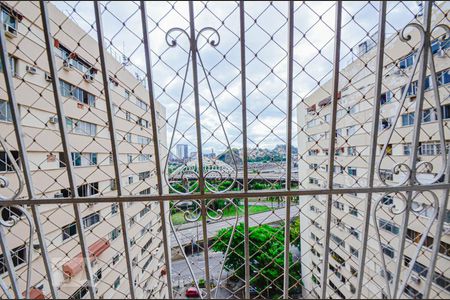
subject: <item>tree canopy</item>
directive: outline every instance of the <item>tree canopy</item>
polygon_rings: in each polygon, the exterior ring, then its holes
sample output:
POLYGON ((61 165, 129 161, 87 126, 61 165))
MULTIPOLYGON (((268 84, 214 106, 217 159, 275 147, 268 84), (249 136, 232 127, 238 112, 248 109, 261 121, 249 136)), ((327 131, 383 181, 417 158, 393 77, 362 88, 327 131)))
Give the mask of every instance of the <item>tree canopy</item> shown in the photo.
MULTIPOLYGON (((249 238, 250 268, 251 275, 250 280, 251 285, 258 292, 262 292, 268 294, 272 297, 281 296, 283 289, 284 251, 284 226, 275 227, 265 224, 249 228, 249 238)), ((231 244, 231 248, 225 260, 224 267, 229 271, 233 271, 236 276, 241 279, 245 278, 244 241, 244 224, 240 223, 236 228, 231 244)), ((233 231, 232 227, 220 229, 214 240, 214 244, 212 250, 225 253, 233 231)), ((299 286, 300 272, 299 264, 294 264, 292 254, 289 252, 290 278, 290 287, 299 286)))

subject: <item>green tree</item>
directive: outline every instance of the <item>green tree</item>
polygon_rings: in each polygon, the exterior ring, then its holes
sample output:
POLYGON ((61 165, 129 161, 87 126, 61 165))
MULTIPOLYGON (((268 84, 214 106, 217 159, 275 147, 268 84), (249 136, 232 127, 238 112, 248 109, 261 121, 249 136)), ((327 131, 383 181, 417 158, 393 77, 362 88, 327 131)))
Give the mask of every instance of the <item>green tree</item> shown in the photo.
MULTIPOLYGON (((266 224, 249 228, 249 253, 251 254, 250 265, 251 275, 250 282, 253 287, 259 292, 269 293, 271 297, 276 297, 281 296, 283 288, 284 254, 284 232, 283 227, 273 227, 266 224), (270 289, 265 289, 270 286, 270 289)), ((244 241, 244 224, 240 223, 236 228, 231 243, 231 249, 226 258, 224 265, 226 270, 234 272, 237 277, 241 278, 245 278, 244 241)), ((214 239, 215 243, 212 248, 215 251, 225 253, 233 231, 232 227, 220 229, 214 239)), ((290 287, 298 286, 298 281, 300 278, 300 273, 298 263, 295 270, 291 267, 290 274, 290 287)), ((289 255, 289 265, 294 266, 291 252, 289 255)))

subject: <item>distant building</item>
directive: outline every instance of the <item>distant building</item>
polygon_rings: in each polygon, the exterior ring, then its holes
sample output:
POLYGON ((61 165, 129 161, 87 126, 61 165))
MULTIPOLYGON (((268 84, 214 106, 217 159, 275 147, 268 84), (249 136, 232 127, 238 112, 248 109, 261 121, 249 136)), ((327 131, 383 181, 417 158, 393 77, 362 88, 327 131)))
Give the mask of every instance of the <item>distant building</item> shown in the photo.
POLYGON ((176 153, 177 159, 181 159, 183 160, 188 158, 188 145, 186 144, 177 144, 176 147, 176 153))

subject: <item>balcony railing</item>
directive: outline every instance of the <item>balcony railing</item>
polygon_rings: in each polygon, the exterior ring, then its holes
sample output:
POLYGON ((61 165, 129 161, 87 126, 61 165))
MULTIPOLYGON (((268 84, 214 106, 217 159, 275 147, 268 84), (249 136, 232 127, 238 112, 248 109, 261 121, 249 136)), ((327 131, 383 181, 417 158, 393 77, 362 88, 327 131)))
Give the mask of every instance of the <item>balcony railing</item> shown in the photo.
POLYGON ((450 67, 449 3, 444 1, 416 2, 200 2, 87 2, 7 1, 1 3, 0 56, 2 76, 0 83, 0 243, 0 294, 2 298, 270 298, 444 298, 450 297, 449 221, 450 158, 447 150, 450 67), (389 127, 380 126, 389 119, 389 127))

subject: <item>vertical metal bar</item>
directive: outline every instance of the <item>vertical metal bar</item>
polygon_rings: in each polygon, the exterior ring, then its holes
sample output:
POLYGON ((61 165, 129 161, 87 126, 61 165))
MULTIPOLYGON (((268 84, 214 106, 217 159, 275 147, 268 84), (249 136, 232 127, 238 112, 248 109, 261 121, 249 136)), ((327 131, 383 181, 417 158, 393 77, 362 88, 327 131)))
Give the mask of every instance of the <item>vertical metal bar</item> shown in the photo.
MULTIPOLYGON (((10 62, 9 62, 5 36, 4 27, 0 25, 0 48, 1 46, 0 58, 3 63, 3 72, 5 79, 5 83, 8 96, 12 119, 22 167, 26 184, 28 198, 31 200, 36 198, 35 196, 32 179, 26 147, 23 137, 24 135, 21 123, 21 119, 13 85, 10 62)), ((59 298, 54 284, 53 274, 45 240, 45 234, 42 228, 40 217, 40 212, 39 207, 35 205, 31 205, 32 216, 36 227, 36 232, 38 236, 39 243, 51 294, 54 299, 59 298)), ((29 298, 29 291, 26 292, 26 297, 29 298)), ((3 25, 3 17, 2 15, 0 22, 3 25)))
MULTIPOLYGON (((202 152, 202 143, 201 134, 200 113, 199 94, 198 83, 197 60, 197 43, 196 38, 193 1, 189 1, 189 12, 190 34, 190 44, 192 57, 193 75, 193 83, 195 107, 196 129, 197 139, 198 169, 200 193, 205 194, 203 169, 202 152)), ((205 266, 205 273, 206 297, 210 299, 211 295, 209 261, 208 247, 207 224, 206 220, 207 216, 206 207, 206 200, 202 199, 201 202, 202 224, 204 250, 205 266)))
MULTIPOLYGON (((330 129, 331 134, 329 147, 328 174, 328 179, 327 186, 328 190, 333 190, 334 168, 335 145, 336 137, 336 123, 337 105, 339 89, 339 78, 340 56, 341 29, 342 17, 342 2, 338 0, 335 4, 335 33, 334 54, 333 67, 332 90, 332 110, 331 115, 332 117, 330 129)), ((327 197, 326 210, 326 225, 324 247, 324 252, 321 282, 322 289, 321 294, 321 298, 326 298, 327 281, 329 260, 330 242, 329 236, 330 236, 332 209, 332 201, 333 197, 330 193, 327 197)))
MULTIPOLYGON (((423 47, 419 70, 418 88, 415 111, 412 148, 409 165, 411 171, 409 181, 410 186, 416 184, 416 166, 418 154, 418 149, 423 109, 424 95, 424 86, 426 78, 427 62, 430 44, 431 15, 432 11, 433 1, 429 1, 424 4, 423 25, 424 31, 422 47, 423 47)), ((398 290, 400 280, 400 276, 403 263, 403 251, 404 251, 406 235, 409 222, 409 217, 413 195, 413 191, 408 191, 405 213, 400 230, 400 241, 398 249, 398 253, 396 269, 394 277, 394 285, 393 294, 394 298, 399 298, 403 292, 403 288, 398 290)))
MULTIPOLYGON (((94 7, 98 42, 102 76, 108 119, 108 123, 111 143, 115 177, 117 188, 117 195, 118 197, 122 196, 122 182, 119 157, 119 152, 117 144, 115 127, 114 122, 114 113, 113 104, 110 95, 108 68, 104 44, 104 37, 100 3, 99 1, 93 1, 94 7)), ((128 234, 127 221, 125 212, 126 210, 124 202, 119 202, 119 209, 123 239, 125 254, 127 268, 127 272, 130 290, 130 296, 133 300, 135 297, 135 289, 130 250, 130 242, 128 234)))
MULTIPOLYGON (((443 232, 443 226, 445 221, 446 215, 446 211, 448 203, 449 192, 449 188, 442 191, 442 197, 440 200, 439 208, 434 208, 438 210, 438 217, 434 236, 432 258, 431 256, 429 271, 427 275, 424 289, 423 294, 425 299, 429 299, 429 296, 434 275, 437 260, 440 248, 441 237, 443 232)), ((429 52, 430 68, 432 83, 433 88, 437 103, 441 103, 440 102, 438 87, 437 83, 435 79, 436 73, 435 67, 431 52, 429 52)), ((447 156, 447 162, 445 176, 445 183, 450 183, 450 150, 447 156)), ((440 122, 439 126, 443 126, 442 121, 442 111, 437 108, 436 113, 440 122)), ((444 149, 446 148, 444 145, 444 149)), ((444 144, 445 146, 445 139, 444 144)))
MULTIPOLYGON (((159 139, 158 134, 156 106, 153 87, 153 78, 151 66, 152 66, 151 60, 150 43, 148 35, 146 7, 146 1, 140 1, 140 5, 142 24, 143 38, 145 54, 145 58, 147 78, 147 85, 149 93, 150 109, 151 117, 154 152, 154 156, 157 179, 158 195, 163 195, 162 174, 162 170, 160 162, 159 139)), ((169 299, 173 299, 171 271, 171 254, 169 244, 170 239, 168 237, 167 224, 165 212, 166 212, 164 201, 159 201, 160 207, 160 213, 163 239, 165 263, 166 267, 168 293, 169 299)))
MULTIPOLYGON (((66 122, 63 105, 60 95, 59 77, 57 71, 53 46, 49 19, 46 1, 41 0, 40 4, 47 55, 52 82, 53 91, 58 118, 58 123, 61 136, 62 145, 66 163, 66 167, 71 194, 71 198, 75 198, 78 196, 73 168, 72 157, 70 153, 71 148, 67 139, 67 133, 66 122)), ((80 245, 83 257, 84 264, 88 285, 89 293, 91 298, 95 298, 94 285, 89 253, 85 240, 85 235, 81 215, 78 204, 74 203, 73 206, 75 217, 77 230, 79 237, 80 245)))
MULTIPOLYGON (((245 5, 243 0, 239 1, 240 21, 240 43, 241 65, 241 89, 242 111, 242 124, 243 146, 243 188, 244 192, 248 192, 248 160, 247 137, 247 104, 246 99, 247 95, 246 84, 246 58, 245 53, 246 49, 245 42, 245 5)), ((250 245, 249 238, 249 219, 248 198, 244 198, 244 249, 245 263, 244 267, 245 273, 245 298, 250 300, 250 256, 249 249, 250 245)))
MULTIPOLYGON (((372 188, 374 184, 374 176, 376 168, 375 164, 376 160, 379 123, 380 105, 380 101, 382 86, 385 41, 386 11, 387 3, 380 0, 378 33, 378 40, 376 62, 376 68, 374 92, 371 139, 368 167, 368 187, 372 188)), ((373 193, 369 192, 367 196, 365 208, 366 217, 364 222, 364 226, 362 236, 362 244, 358 270, 358 282, 356 295, 355 299, 360 299, 361 297, 367 246, 369 235, 371 206, 373 193)))
MULTIPOLYGON (((288 5, 288 67, 287 78, 288 76, 287 85, 287 122, 286 161, 287 165, 286 168, 286 175, 285 188, 289 191, 291 190, 292 154, 292 111, 293 107, 292 103, 293 89, 293 78, 294 32, 294 2, 289 0, 288 5)), ((290 267, 289 260, 290 241, 291 197, 286 197, 285 218, 284 254, 283 297, 285 299, 289 298, 289 271, 290 267)))

